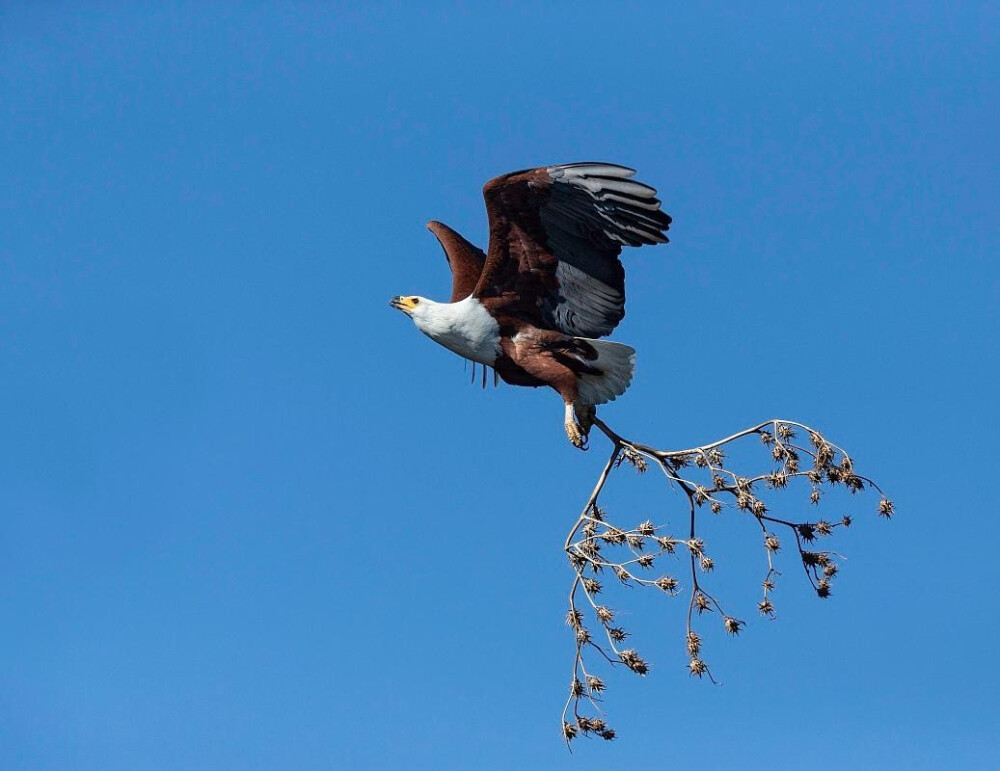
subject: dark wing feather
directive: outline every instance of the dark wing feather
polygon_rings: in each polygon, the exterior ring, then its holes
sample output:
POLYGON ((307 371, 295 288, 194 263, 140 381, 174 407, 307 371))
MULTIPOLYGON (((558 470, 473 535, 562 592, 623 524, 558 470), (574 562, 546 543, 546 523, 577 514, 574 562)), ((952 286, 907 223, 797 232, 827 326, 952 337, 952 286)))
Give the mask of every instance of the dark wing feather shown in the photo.
POLYGON ((482 250, 472 244, 448 226, 436 221, 427 222, 427 228, 436 236, 444 251, 452 272, 453 284, 450 302, 456 302, 465 298, 472 294, 479 280, 486 257, 482 250))
POLYGON ((623 246, 665 243, 671 217, 662 211, 654 189, 631 179, 635 170, 611 164, 583 163, 529 169, 502 176, 488 182, 483 191, 490 222, 490 241, 486 260, 474 293, 482 299, 493 298, 507 311, 541 326, 577 336, 598 337, 611 333, 624 316, 624 270, 618 257, 623 246))

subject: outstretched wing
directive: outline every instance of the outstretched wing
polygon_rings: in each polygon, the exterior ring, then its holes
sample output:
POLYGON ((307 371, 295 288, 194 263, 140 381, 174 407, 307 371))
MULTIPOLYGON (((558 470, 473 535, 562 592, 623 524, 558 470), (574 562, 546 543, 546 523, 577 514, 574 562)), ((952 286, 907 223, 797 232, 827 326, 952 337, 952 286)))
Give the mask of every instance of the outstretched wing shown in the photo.
POLYGON ((427 228, 436 236, 444 251, 452 272, 453 286, 450 302, 456 302, 465 298, 472 294, 479 280, 486 257, 482 250, 472 244, 448 226, 436 221, 427 222, 427 228))
POLYGON ((580 163, 523 170, 490 180, 483 189, 491 233, 486 261, 474 292, 478 298, 505 298, 505 309, 540 326, 576 336, 599 337, 610 333, 624 317, 624 270, 618 257, 623 246, 665 243, 671 217, 661 210, 655 189, 631 179, 636 171, 617 165, 598 163, 580 163))

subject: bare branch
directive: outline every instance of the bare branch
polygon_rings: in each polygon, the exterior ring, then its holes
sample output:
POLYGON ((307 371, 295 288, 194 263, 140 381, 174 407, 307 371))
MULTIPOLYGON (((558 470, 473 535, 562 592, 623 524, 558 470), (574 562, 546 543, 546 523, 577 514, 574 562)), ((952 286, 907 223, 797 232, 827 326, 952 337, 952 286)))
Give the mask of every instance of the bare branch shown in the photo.
POLYGON ((580 713, 584 699, 597 713, 607 682, 587 669, 585 653, 596 653, 611 668, 621 665, 642 676, 649 672, 649 664, 635 649, 621 647, 629 633, 617 623, 614 609, 595 598, 613 584, 654 588, 670 597, 689 591, 684 638, 690 675, 716 682, 702 656, 703 638, 696 626, 718 618, 725 633, 738 636, 746 622, 727 612, 704 583, 716 565, 699 533, 699 516, 708 511, 715 515, 727 510, 753 517, 760 527, 767 570, 761 583, 763 595, 756 608, 768 619, 776 615, 770 595, 780 574, 774 563, 783 546, 780 534, 790 535, 806 578, 819 597, 828 597, 839 571, 840 554, 815 546, 852 521, 848 514, 835 522, 820 518, 800 519, 774 515, 769 499, 783 491, 804 490, 808 506, 818 506, 826 489, 840 485, 853 494, 871 488, 881 494, 876 513, 888 518, 894 513, 893 503, 872 480, 858 474, 848 453, 813 429, 795 421, 771 419, 710 443, 685 450, 663 450, 624 438, 595 416, 592 423, 611 441, 611 453, 579 517, 566 537, 564 548, 575 575, 570 589, 567 622, 574 634, 575 650, 569 693, 562 715, 562 731, 567 744, 580 734, 612 739, 616 735, 604 719, 580 713), (685 495, 688 511, 687 537, 669 533, 647 520, 632 528, 613 523, 598 502, 612 473, 626 465, 643 474, 651 463, 659 468, 669 483, 685 495), (747 475, 727 466, 727 450, 749 438, 758 437, 770 466, 747 475), (691 586, 683 587, 678 579, 657 569, 661 557, 675 554, 678 548, 687 552, 691 586), (586 624, 589 617, 593 628, 601 627, 600 641, 595 640, 586 624), (614 576, 617 581, 600 580, 604 576, 614 576))

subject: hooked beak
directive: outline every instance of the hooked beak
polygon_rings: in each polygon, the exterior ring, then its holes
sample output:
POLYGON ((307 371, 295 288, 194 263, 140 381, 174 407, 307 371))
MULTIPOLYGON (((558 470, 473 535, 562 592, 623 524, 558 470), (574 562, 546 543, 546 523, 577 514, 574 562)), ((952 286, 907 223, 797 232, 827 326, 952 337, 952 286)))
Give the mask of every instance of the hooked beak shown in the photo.
POLYGON ((410 298, 399 296, 395 296, 389 302, 390 306, 406 313, 410 313, 415 305, 410 298))

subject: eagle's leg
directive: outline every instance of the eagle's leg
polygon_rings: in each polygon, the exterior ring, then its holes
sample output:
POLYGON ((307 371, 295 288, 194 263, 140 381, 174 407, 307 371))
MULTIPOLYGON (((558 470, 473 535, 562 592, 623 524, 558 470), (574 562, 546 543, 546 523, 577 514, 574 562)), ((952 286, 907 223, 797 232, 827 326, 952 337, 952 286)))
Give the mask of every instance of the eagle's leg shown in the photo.
POLYGON ((565 404, 564 426, 567 437, 575 447, 585 449, 594 414, 593 407, 583 404, 579 398, 579 377, 581 373, 600 375, 600 370, 592 370, 582 361, 571 355, 579 346, 579 342, 565 335, 549 330, 540 330, 526 325, 511 338, 502 338, 500 343, 503 354, 494 362, 494 367, 505 381, 526 385, 548 385, 560 394, 565 404))
POLYGON ((578 422, 572 401, 565 402, 565 416, 564 425, 567 436, 570 442, 576 447, 582 449, 586 449, 589 427, 585 430, 583 426, 578 422))
POLYGON ((596 406, 583 403, 577 400, 571 401, 567 400, 565 404, 565 431, 571 443, 578 448, 586 450, 590 431, 593 426, 596 415, 596 406))

